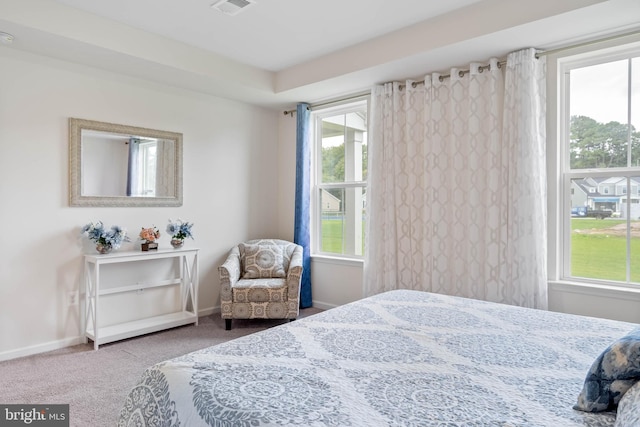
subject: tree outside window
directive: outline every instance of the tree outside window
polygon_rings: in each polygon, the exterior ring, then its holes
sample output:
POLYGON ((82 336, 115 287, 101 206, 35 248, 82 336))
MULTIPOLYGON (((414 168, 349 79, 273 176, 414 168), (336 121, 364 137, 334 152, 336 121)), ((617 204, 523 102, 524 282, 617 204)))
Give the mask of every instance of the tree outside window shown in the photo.
POLYGON ((316 130, 315 148, 316 182, 314 187, 315 201, 315 235, 314 253, 321 254, 339 255, 349 257, 362 257, 364 250, 364 211, 366 198, 367 160, 367 101, 361 101, 335 109, 314 113, 316 130))

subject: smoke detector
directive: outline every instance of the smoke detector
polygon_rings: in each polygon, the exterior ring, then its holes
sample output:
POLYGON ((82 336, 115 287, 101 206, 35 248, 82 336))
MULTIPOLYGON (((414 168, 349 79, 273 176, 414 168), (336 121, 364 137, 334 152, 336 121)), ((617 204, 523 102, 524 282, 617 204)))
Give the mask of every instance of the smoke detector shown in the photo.
POLYGON ((10 44, 13 42, 14 38, 14 36, 8 33, 0 31, 0 43, 5 44, 10 44))
POLYGON ((220 11, 227 15, 233 16, 245 10, 256 2, 252 0, 221 0, 211 5, 211 7, 220 11))

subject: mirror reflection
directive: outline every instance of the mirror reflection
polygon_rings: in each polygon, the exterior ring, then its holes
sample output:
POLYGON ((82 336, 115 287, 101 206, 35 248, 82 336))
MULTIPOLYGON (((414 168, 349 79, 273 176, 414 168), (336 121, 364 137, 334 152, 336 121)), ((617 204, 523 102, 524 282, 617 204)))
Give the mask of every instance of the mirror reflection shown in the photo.
POLYGON ((72 206, 180 206, 182 202, 181 150, 182 134, 78 119, 70 119, 71 179, 70 201, 72 206))
POLYGON ((175 159, 175 141, 171 140, 145 137, 138 135, 116 134, 85 129, 81 131, 82 149, 82 196, 113 196, 164 197, 171 196, 175 183, 175 179, 173 167, 175 159))

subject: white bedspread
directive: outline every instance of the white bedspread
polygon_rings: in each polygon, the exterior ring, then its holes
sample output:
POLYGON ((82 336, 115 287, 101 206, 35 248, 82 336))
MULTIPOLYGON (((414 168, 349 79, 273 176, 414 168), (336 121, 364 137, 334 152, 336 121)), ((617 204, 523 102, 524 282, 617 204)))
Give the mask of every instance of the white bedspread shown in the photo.
POLYGON ((127 397, 119 418, 119 426, 256 426, 260 425, 339 426, 551 426, 613 426, 615 413, 588 414, 572 409, 591 363, 608 344, 633 329, 634 324, 522 308, 421 292, 404 290, 385 293, 161 363, 149 368, 127 397))

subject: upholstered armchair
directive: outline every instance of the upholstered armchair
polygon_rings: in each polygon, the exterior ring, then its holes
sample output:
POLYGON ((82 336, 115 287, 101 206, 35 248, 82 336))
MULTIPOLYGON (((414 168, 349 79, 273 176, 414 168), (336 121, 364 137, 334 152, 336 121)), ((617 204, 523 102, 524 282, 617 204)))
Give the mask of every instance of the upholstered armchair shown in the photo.
POLYGON ((303 247, 285 240, 271 239, 258 239, 239 244, 232 249, 223 265, 218 268, 221 286, 221 315, 225 322, 225 329, 230 331, 232 319, 287 319, 291 321, 297 318, 299 311, 300 285, 303 272, 303 247))

